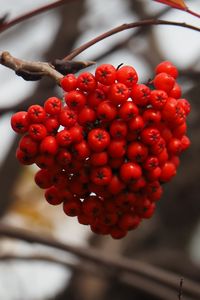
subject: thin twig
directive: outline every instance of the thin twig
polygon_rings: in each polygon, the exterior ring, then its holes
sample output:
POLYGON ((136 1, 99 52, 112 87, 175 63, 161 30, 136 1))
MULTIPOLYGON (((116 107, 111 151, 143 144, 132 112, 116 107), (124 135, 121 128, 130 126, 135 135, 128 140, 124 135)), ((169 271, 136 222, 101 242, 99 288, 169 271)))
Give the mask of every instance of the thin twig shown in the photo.
POLYGON ((1 64, 15 71, 17 75, 21 75, 24 79, 29 80, 34 80, 34 76, 35 76, 36 80, 41 77, 43 76, 47 76, 52 78, 53 79, 59 84, 60 80, 63 76, 62 74, 55 70, 55 68, 51 65, 49 63, 43 62, 27 61, 16 58, 12 56, 9 52, 5 51, 5 52, 0 53, 0 64, 1 64))
POLYGON ((126 30, 135 28, 143 26, 162 25, 168 25, 186 28, 196 31, 200 32, 200 28, 194 26, 183 22, 184 23, 179 22, 162 20, 150 19, 146 19, 148 20, 144 20, 136 22, 131 23, 123 24, 112 29, 98 36, 75 49, 68 55, 62 60, 67 61, 72 59, 81 53, 85 50, 97 43, 113 35, 123 31, 126 30))
POLYGON ((180 279, 179 289, 178 296, 178 300, 182 300, 183 288, 183 278, 180 279))
POLYGON ((190 14, 196 17, 200 18, 200 14, 191 10, 190 10, 188 7, 185 11, 190 14))
MULTIPOLYGON (((145 263, 134 260, 127 259, 121 256, 108 255, 101 252, 95 249, 89 248, 83 248, 76 246, 60 242, 52 238, 44 236, 38 235, 29 231, 22 229, 17 229, 6 225, 0 224, 0 236, 23 240, 32 243, 37 243, 55 248, 63 251, 72 253, 78 257, 90 262, 94 263, 107 269, 112 270, 117 273, 119 272, 132 273, 136 275, 141 276, 147 279, 150 279, 158 283, 162 284, 175 290, 177 290, 177 275, 173 273, 166 271, 145 263)), ((184 292, 195 299, 200 299, 200 286, 196 283, 188 279, 187 280, 184 288, 184 292)))
POLYGON ((0 33, 3 32, 17 24, 18 24, 26 20, 44 12, 48 11, 65 4, 68 2, 73 1, 71 0, 58 0, 60 1, 53 2, 53 3, 42 6, 34 10, 32 10, 29 12, 28 12, 16 17, 9 21, 5 22, 0 25, 0 33))

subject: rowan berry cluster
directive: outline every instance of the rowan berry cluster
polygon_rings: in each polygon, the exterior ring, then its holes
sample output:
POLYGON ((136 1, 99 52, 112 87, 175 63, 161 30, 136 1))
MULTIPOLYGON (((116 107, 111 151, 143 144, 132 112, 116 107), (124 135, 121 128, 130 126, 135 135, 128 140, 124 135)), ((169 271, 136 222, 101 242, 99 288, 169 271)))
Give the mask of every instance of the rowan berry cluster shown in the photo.
POLYGON ((45 189, 45 198, 52 205, 62 204, 65 215, 77 217, 80 224, 90 225, 92 231, 99 234, 109 234, 114 238, 123 238, 129 230, 135 229, 143 218, 150 218, 155 210, 155 204, 160 198, 163 191, 162 184, 170 180, 176 173, 179 162, 179 155, 191 145, 189 139, 186 135, 186 117, 190 111, 190 105, 186 99, 181 98, 181 89, 176 80, 178 73, 177 68, 170 62, 166 61, 159 64, 155 70, 156 75, 152 81, 147 84, 139 84, 136 70, 130 66, 123 66, 116 68, 109 64, 103 64, 97 67, 94 75, 86 71, 78 76, 69 74, 62 79, 60 84, 64 92, 64 103, 57 97, 48 98, 43 106, 37 105, 30 106, 27 111, 18 112, 13 115, 11 121, 12 128, 18 133, 23 135, 16 152, 17 159, 23 164, 27 165, 35 163, 40 169, 35 176, 35 182, 40 188, 45 189))

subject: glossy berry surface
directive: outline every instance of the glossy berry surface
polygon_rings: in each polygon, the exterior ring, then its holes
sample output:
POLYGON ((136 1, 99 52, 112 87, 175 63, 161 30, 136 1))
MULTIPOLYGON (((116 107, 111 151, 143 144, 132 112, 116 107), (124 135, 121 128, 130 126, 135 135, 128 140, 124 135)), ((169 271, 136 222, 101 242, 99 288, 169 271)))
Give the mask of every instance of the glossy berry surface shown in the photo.
POLYGON ((60 83, 63 93, 63 101, 57 97, 51 97, 46 100, 43 105, 34 104, 25 111, 15 113, 11 118, 12 129, 22 136, 15 154, 21 164, 30 165, 35 163, 38 167, 35 177, 35 182, 44 192, 44 197, 50 205, 62 205, 63 211, 67 217, 75 217, 80 224, 90 226, 91 231, 97 234, 108 235, 115 239, 123 238, 131 230, 135 230, 144 219, 151 218, 156 208, 156 202, 160 200, 163 193, 163 185, 172 179, 176 175, 180 160, 180 156, 190 145, 190 141, 187 135, 186 119, 191 109, 188 99, 182 98, 181 87, 176 81, 178 74, 177 68, 170 61, 163 61, 155 69, 155 76, 152 80, 151 85, 139 83, 137 71, 131 66, 122 66, 117 68, 110 64, 103 64, 97 67, 94 75, 88 72, 84 72, 79 75, 69 74, 63 77, 60 83))

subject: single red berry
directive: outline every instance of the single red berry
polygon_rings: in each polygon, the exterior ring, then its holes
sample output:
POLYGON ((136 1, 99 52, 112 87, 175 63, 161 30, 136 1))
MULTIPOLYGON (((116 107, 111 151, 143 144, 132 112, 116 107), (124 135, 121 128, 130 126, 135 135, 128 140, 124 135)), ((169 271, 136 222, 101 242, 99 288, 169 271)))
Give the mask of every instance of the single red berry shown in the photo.
POLYGON ((148 127, 144 129, 143 130, 141 133, 141 138, 144 143, 148 145, 152 145, 157 143, 158 142, 160 138, 160 134, 159 130, 155 127, 148 127))
POLYGON ((67 92, 71 91, 76 89, 77 85, 77 80, 74 74, 68 74, 62 78, 60 82, 60 84, 63 90, 67 92))
POLYGON ((125 84, 127 87, 131 87, 135 84, 137 83, 138 79, 138 75, 136 71, 133 67, 129 66, 122 66, 117 70, 116 75, 118 82, 125 84))
POLYGON ((165 182, 170 181, 172 177, 176 175, 176 167, 172 162, 168 161, 162 166, 161 170, 160 181, 165 182))
POLYGON ((40 146, 40 152, 46 154, 55 155, 57 153, 58 149, 58 144, 56 138, 52 136, 47 136, 41 141, 40 146))
POLYGON ((90 153, 90 149, 88 145, 88 142, 87 144, 84 140, 79 143, 76 143, 73 147, 72 151, 77 160, 82 160, 80 161, 87 159, 89 157, 90 153))
POLYGON ((128 162, 122 165, 120 169, 120 175, 121 179, 125 182, 131 182, 129 181, 134 180, 139 179, 142 175, 142 170, 138 163, 128 162))
POLYGON ((154 169, 159 166, 159 161, 157 157, 155 156, 148 156, 144 163, 143 164, 144 169, 148 171, 150 171, 154 169))
POLYGON ((91 170, 91 180, 94 184, 102 186, 103 185, 108 185, 112 178, 112 172, 110 167, 108 166, 104 166, 102 167, 98 167, 91 170))
POLYGON ((73 198, 75 199, 72 199, 63 203, 63 210, 65 214, 71 217, 74 217, 79 215, 81 211, 81 203, 77 198, 73 198))
POLYGON ((113 138, 125 138, 127 134, 127 127, 126 122, 123 121, 119 119, 115 120, 111 123, 110 128, 110 133, 113 138))
POLYGON ((185 150, 189 148, 187 147, 189 147, 191 143, 189 138, 188 137, 184 135, 181 139, 181 145, 182 151, 186 151, 185 150))
POLYGON ((47 131, 46 127, 42 124, 31 124, 29 128, 28 132, 30 136, 33 140, 40 141, 44 139, 47 135, 47 131))
POLYGON ((131 101, 126 101, 128 102, 123 103, 120 108, 119 110, 119 114, 120 118, 124 120, 124 121, 128 121, 132 119, 138 115, 139 114, 139 110, 137 106, 131 101))
POLYGON ((161 137, 159 138, 158 138, 157 142, 151 145, 150 148, 151 154, 156 155, 160 154, 165 148, 166 150, 166 144, 165 140, 161 137))
POLYGON ((58 164, 62 167, 66 169, 68 169, 70 163, 72 159, 71 153, 68 151, 64 149, 63 149, 59 150, 59 151, 56 156, 56 160, 58 164))
POLYGON ((161 120, 161 115, 160 111, 150 108, 149 108, 145 110, 142 116, 144 121, 147 125, 152 124, 159 124, 161 120))
POLYGON ((99 89, 94 89, 96 90, 92 92, 88 95, 87 100, 87 102, 88 106, 89 106, 94 109, 96 109, 99 104, 103 101, 105 100, 106 96, 104 92, 101 89, 97 88, 99 89))
POLYGON ((24 153, 30 157, 34 157, 38 152, 38 143, 32 139, 29 135, 27 135, 23 136, 20 140, 19 145, 20 150, 24 152, 24 153))
POLYGON ((61 111, 58 116, 58 119, 61 125, 65 127, 69 128, 73 126, 74 126, 77 121, 77 117, 76 113, 72 110, 71 111, 68 107, 64 107, 61 111))
POLYGON ((154 109, 156 109, 161 110, 166 103, 168 98, 168 96, 166 92, 162 90, 152 90, 150 94, 150 103, 154 109))
POLYGON ((151 91, 149 87, 143 84, 135 84, 132 88, 131 96, 133 100, 134 103, 139 106, 144 106, 148 104, 150 99, 150 93, 151 91))
POLYGON ((28 118, 31 124, 32 123, 40 123, 44 122, 46 117, 46 113, 43 107, 39 105, 31 105, 28 110, 27 113, 28 111, 28 118))
POLYGON ((91 130, 88 135, 88 142, 89 146, 93 151, 98 152, 104 151, 108 146, 110 142, 110 137, 107 131, 99 128, 96 128, 91 130))
POLYGON ((108 190, 112 195, 116 195, 120 193, 125 187, 125 185, 120 179, 117 175, 113 175, 110 182, 109 182, 108 186, 108 190))
POLYGON ((92 92, 96 87, 96 81, 94 75, 88 72, 83 72, 85 73, 82 73, 78 76, 77 81, 77 87, 81 90, 85 92, 92 92))
POLYGON ((114 105, 118 105, 123 103, 128 99, 130 92, 129 94, 129 90, 125 84, 121 83, 114 83, 110 86, 109 95, 109 99, 114 105))
POLYGON ((66 129, 62 129, 64 130, 59 131, 56 136, 56 140, 59 146, 63 147, 67 147, 72 143, 72 139, 70 131, 66 129))
POLYGON ((55 117, 48 117, 44 122, 44 126, 45 126, 47 131, 51 136, 51 134, 54 135, 56 134, 58 129, 59 129, 60 125, 57 118, 55 117))
POLYGON ((176 67, 169 61, 165 61, 161 62, 161 63, 157 65, 155 70, 156 74, 163 73, 163 72, 168 74, 176 79, 178 76, 178 71, 176 67))
POLYGON ((181 153, 182 149, 181 142, 180 140, 176 138, 172 138, 167 145, 167 149, 169 154, 173 155, 177 155, 181 153))
POLYGON ((100 103, 97 108, 97 114, 98 118, 100 118, 102 120, 106 122, 111 121, 115 118, 117 114, 117 110, 115 106, 109 101, 104 101, 100 103))
POLYGON ((96 80, 103 84, 104 85, 109 85, 113 84, 116 78, 116 70, 114 66, 109 64, 102 64, 96 68, 95 75, 96 80))
POLYGON ((180 98, 182 93, 181 88, 178 83, 175 82, 174 87, 170 90, 169 95, 169 97, 176 98, 174 99, 178 99, 180 98))
POLYGON ((147 157, 148 153, 148 149, 143 143, 135 141, 129 144, 127 150, 127 156, 129 159, 130 160, 134 162, 140 163, 145 161, 147 157))
POLYGON ((108 153, 111 158, 120 158, 124 156, 126 152, 126 141, 123 139, 114 139, 110 141, 110 143, 108 147, 108 153))
POLYGON ((23 134, 27 132, 28 130, 29 125, 28 114, 26 111, 21 111, 12 115, 11 120, 11 126, 14 131, 20 134, 23 134))
POLYGON ((96 115, 95 111, 91 108, 88 107, 84 107, 80 112, 78 116, 78 120, 79 124, 86 127, 86 128, 90 128, 90 126, 94 123, 96 119, 96 115))
POLYGON ((72 143, 78 143, 82 141, 84 137, 83 128, 81 126, 77 125, 74 126, 69 129, 69 130, 71 137, 72 143))
POLYGON ((154 85, 156 89, 166 91, 164 92, 168 93, 173 89, 175 82, 175 78, 170 75, 166 73, 162 72, 162 73, 157 74, 154 79, 153 82, 154 85))
POLYGON ((40 170, 36 173, 34 178, 36 183, 40 188, 45 189, 50 188, 53 184, 52 179, 52 175, 50 171, 45 169, 41 169, 43 170, 40 170))
POLYGON ((141 131, 144 127, 145 125, 143 117, 139 115, 137 115, 137 116, 130 120, 128 124, 128 127, 133 134, 134 132, 137 133, 141 131))
POLYGON ((65 94, 65 101, 69 108, 73 110, 79 111, 85 106, 86 102, 86 97, 81 91, 75 90, 73 90, 65 94))
POLYGON ((48 113, 50 115, 57 115, 61 110, 62 103, 60 99, 56 97, 51 97, 46 100, 44 104, 44 108, 47 114, 48 113))
POLYGON ((34 163, 35 163, 35 157, 32 157, 27 154, 19 148, 17 148, 16 153, 16 157, 19 162, 24 165, 30 165, 34 163))
POLYGON ((53 186, 49 188, 45 191, 45 197, 48 203, 52 205, 58 205, 62 203, 62 202, 59 196, 59 190, 54 186, 53 186))
POLYGON ((189 103, 187 99, 178 99, 177 101, 178 105, 179 105, 183 108, 186 115, 186 116, 190 113, 191 109, 190 103, 189 103))

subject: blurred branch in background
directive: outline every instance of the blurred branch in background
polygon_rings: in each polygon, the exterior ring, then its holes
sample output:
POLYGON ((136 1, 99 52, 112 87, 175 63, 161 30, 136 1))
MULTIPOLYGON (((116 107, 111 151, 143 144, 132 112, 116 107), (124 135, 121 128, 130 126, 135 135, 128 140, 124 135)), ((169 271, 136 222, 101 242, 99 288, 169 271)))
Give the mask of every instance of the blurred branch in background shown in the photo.
MULTIPOLYGON (((103 268, 105 273, 110 273, 119 280, 122 279, 125 283, 128 277, 128 283, 133 285, 136 288, 141 288, 147 293, 161 295, 162 287, 163 286, 165 292, 163 293, 161 299, 169 299, 169 294, 177 291, 177 281, 180 276, 145 263, 138 261, 121 257, 123 256, 106 255, 99 251, 93 248, 83 248, 60 242, 52 238, 45 237, 28 231, 11 227, 1 224, 0 227, 0 236, 23 240, 29 243, 37 243, 64 251, 68 252, 84 260, 86 264, 93 263, 98 267, 96 271, 98 275, 99 269, 103 268), (160 287, 160 294, 159 293, 159 289, 155 289, 155 285, 160 287), (132 280, 130 275, 134 274, 134 279, 132 280), (126 273, 130 274, 126 278, 126 273), (164 296, 165 293, 166 298, 164 296)), ((188 279, 185 279, 184 294, 185 299, 194 299, 200 298, 200 286, 196 283, 188 279)), ((57 263, 60 263, 59 259, 57 263)))
POLYGON ((17 17, 10 20, 8 20, 9 16, 9 12, 6 14, 1 18, 0 29, 0 33, 5 31, 10 28, 20 23, 37 15, 51 10, 68 3, 69 2, 73 1, 71 0, 58 0, 58 1, 42 6, 36 9, 18 16, 17 17))

